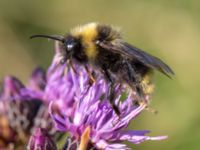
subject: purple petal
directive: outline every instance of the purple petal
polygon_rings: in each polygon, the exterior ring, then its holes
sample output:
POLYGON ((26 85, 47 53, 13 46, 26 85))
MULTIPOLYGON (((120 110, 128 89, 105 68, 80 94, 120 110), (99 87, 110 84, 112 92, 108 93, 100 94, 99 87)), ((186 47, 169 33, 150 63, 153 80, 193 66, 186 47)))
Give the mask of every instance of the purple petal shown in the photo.
POLYGON ((2 97, 6 98, 11 97, 16 97, 20 95, 20 90, 25 87, 24 86, 17 78, 10 76, 6 76, 8 77, 5 77, 3 86, 3 90, 2 97))
POLYGON ((56 107, 54 106, 53 105, 54 102, 52 100, 49 105, 49 113, 54 122, 57 129, 61 131, 65 131, 68 130, 68 126, 67 125, 69 124, 68 120, 64 118, 59 115, 54 113, 53 111, 53 107, 56 107))
POLYGON ((122 133, 121 134, 119 138, 119 139, 123 141, 127 141, 131 142, 135 144, 140 144, 140 143, 145 141, 148 140, 162 140, 167 138, 167 136, 165 136, 151 137, 144 135, 150 132, 148 130, 144 130, 142 131, 129 131, 122 133))
POLYGON ((46 72, 41 68, 39 67, 35 69, 32 73, 31 78, 29 82, 29 85, 28 86, 32 89, 37 91, 38 90, 43 90, 45 88, 46 84, 46 72))

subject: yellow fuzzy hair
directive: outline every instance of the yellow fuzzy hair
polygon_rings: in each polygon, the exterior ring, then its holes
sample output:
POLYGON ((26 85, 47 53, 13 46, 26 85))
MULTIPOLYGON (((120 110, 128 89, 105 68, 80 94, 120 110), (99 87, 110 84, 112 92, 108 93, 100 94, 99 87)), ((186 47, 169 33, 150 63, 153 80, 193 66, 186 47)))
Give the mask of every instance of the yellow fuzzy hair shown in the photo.
POLYGON ((72 35, 76 37, 81 37, 83 44, 84 45, 86 54, 90 60, 95 59, 96 56, 98 52, 96 49, 96 47, 94 43, 95 38, 96 38, 98 33, 97 32, 97 23, 88 23, 88 24, 74 28, 71 32, 72 35))

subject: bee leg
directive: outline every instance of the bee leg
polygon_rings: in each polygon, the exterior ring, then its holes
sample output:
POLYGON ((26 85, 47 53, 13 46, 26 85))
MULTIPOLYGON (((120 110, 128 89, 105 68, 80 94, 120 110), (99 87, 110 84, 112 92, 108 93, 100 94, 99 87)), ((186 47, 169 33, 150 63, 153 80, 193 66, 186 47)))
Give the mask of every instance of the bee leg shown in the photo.
POLYGON ((133 66, 127 61, 123 62, 125 63, 128 73, 128 77, 131 82, 128 82, 132 84, 129 84, 129 85, 136 90, 136 95, 138 95, 138 100, 141 101, 141 100, 144 101, 144 94, 143 89, 141 84, 141 80, 139 76, 137 74, 133 66), (132 83, 135 83, 133 86, 132 83))
POLYGON ((120 115, 120 112, 118 107, 114 102, 115 94, 114 96, 115 90, 114 92, 114 87, 115 83, 114 85, 114 79, 111 74, 109 70, 108 69, 104 69, 104 72, 107 79, 108 79, 110 83, 109 87, 110 85, 109 92, 109 98, 110 104, 111 104, 113 109, 118 116, 120 115))
POLYGON ((96 81, 93 74, 91 73, 87 65, 86 64, 85 68, 90 79, 89 82, 91 85, 96 81))
POLYGON ((147 106, 146 109, 148 111, 156 115, 157 113, 158 115, 158 111, 154 109, 147 106))
POLYGON ((75 68, 73 62, 72 64, 72 60, 70 58, 69 60, 69 64, 72 68, 73 71, 77 74, 78 73, 75 68))
POLYGON ((109 93, 110 97, 109 100, 112 106, 112 107, 117 115, 120 116, 120 111, 118 107, 114 102, 114 83, 112 83, 110 84, 109 93))

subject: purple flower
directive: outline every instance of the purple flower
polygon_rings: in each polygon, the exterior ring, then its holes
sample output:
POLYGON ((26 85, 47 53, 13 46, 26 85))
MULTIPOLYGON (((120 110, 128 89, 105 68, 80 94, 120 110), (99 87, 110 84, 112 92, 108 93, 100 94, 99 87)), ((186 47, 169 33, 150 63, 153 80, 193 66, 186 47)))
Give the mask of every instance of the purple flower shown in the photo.
POLYGON ((60 57, 59 53, 56 53, 51 66, 49 68, 47 74, 47 84, 45 90, 45 99, 50 100, 56 101, 57 105, 59 105, 59 107, 61 107, 66 110, 65 113, 66 115, 71 116, 73 112, 75 105, 75 100, 79 98, 80 94, 81 93, 85 91, 85 89, 90 87, 90 80, 84 67, 83 66, 75 65, 76 69, 76 72, 74 72, 73 68, 69 67, 67 63, 63 65, 60 64, 60 57))
POLYGON ((120 116, 116 115, 109 102, 109 98, 108 91, 109 87, 107 83, 100 73, 96 73, 96 81, 92 84, 90 84, 89 79, 87 72, 83 66, 74 64, 75 70, 71 67, 66 70, 67 63, 63 65, 57 63, 59 59, 59 50, 56 55, 52 64, 49 69, 46 89, 46 93, 48 98, 52 99, 49 109, 52 117, 55 122, 57 129, 63 132, 69 132, 70 136, 67 143, 68 143, 65 147, 69 148, 69 140, 71 139, 73 147, 80 148, 85 141, 89 141, 86 149, 93 148, 99 149, 114 150, 118 150, 129 149, 126 145, 120 142, 127 141, 137 144, 147 140, 161 140, 166 138, 166 136, 150 137, 146 135, 150 131, 144 130, 138 131, 126 129, 130 122, 145 109, 146 105, 145 103, 138 105, 135 99, 134 92, 129 91, 128 88, 121 85, 117 85, 115 89, 115 103, 119 108, 120 112, 120 116), (86 138, 82 138, 86 133, 90 135, 86 138), (77 142, 76 146, 73 144, 77 142))
MULTIPOLYGON (((46 74, 44 70, 40 68, 36 68, 33 72, 28 85, 24 86, 17 78, 10 76, 5 77, 3 84, 2 83, 3 88, 0 97, 0 114, 1 120, 5 120, 0 122, 0 140, 4 148, 12 144, 14 149, 20 148, 23 149, 24 145, 27 141, 28 138, 34 129, 38 127, 47 128, 51 134, 55 134, 55 128, 53 128, 53 123, 48 113, 48 102, 43 99, 44 95, 44 89, 46 85, 46 74), (4 131, 7 131, 6 136, 4 131)), ((1 143, 0 146, 1 148, 1 143)))
POLYGON ((29 149, 27 150, 57 150, 57 149, 56 145, 52 139, 52 138, 49 134, 47 130, 42 128, 37 128, 33 134, 30 138, 27 148, 29 149))
MULTIPOLYGON (((26 147, 30 150, 38 149, 45 150, 56 150, 57 148, 55 142, 63 133, 70 133, 62 150, 88 150, 92 149, 96 150, 100 149, 111 150, 122 150, 131 149, 126 145, 121 142, 128 141, 134 144, 138 144, 147 140, 161 140, 166 138, 166 136, 151 137, 146 135, 150 131, 146 130, 128 130, 127 128, 131 121, 144 110, 147 104, 142 102, 140 105, 136 99, 135 92, 124 85, 116 84, 114 91, 115 91, 114 104, 119 107, 120 115, 119 117, 113 109, 109 101, 109 85, 102 74, 102 73, 90 66, 82 65, 69 61, 64 64, 60 64, 60 60, 63 58, 57 42, 56 47, 56 53, 52 63, 46 75, 44 70, 40 68, 34 70, 28 83, 25 87, 19 80, 14 77, 10 76, 5 77, 3 84, 2 83, 3 88, 0 94, 0 148, 7 148, 11 145, 15 149, 23 149, 26 147), (88 68, 89 72, 94 73, 95 81, 91 82, 91 78, 88 74, 88 68), (29 143, 28 142, 29 137, 31 137, 29 143), (60 130, 59 134, 56 130, 60 130)), ((147 93, 146 98, 147 102, 149 102, 149 96, 147 93)))

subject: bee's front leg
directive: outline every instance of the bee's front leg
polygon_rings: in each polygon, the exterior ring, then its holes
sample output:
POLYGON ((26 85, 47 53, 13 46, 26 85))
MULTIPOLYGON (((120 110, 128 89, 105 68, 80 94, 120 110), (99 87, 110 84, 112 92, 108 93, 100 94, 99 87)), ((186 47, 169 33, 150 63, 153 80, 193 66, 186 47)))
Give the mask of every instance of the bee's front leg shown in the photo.
POLYGON ((85 68, 90 79, 89 82, 91 85, 96 81, 94 76, 93 73, 91 73, 87 65, 86 64, 85 68))
POLYGON ((78 73, 75 68, 74 63, 73 65, 72 59, 69 59, 69 64, 74 72, 77 74, 78 74, 78 73))

